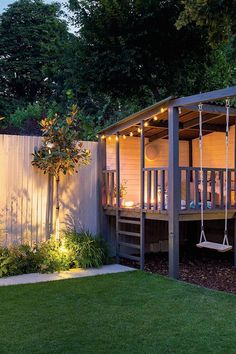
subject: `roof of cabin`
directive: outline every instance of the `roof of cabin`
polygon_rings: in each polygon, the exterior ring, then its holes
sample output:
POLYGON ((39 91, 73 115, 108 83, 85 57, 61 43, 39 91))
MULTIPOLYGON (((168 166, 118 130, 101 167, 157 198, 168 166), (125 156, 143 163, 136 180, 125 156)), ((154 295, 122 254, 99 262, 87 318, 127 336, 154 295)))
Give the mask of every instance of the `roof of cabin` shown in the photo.
MULTIPOLYGON (((99 133, 105 135, 110 135, 118 133, 122 135, 140 136, 138 129, 140 127, 141 121, 145 121, 145 137, 151 141, 162 138, 168 138, 168 107, 179 107, 179 119, 180 123, 179 128, 179 138, 182 140, 191 140, 197 138, 199 135, 199 121, 198 102, 203 102, 203 134, 205 135, 214 132, 225 132, 226 111, 225 106, 218 102, 219 99, 224 99, 229 93, 229 97, 236 95, 236 87, 213 91, 210 93, 206 93, 182 98, 178 99, 171 96, 125 118, 104 129, 99 133), (211 99, 206 100, 208 96, 211 98, 216 98, 217 103, 214 103, 211 99)), ((230 109, 230 125, 235 124, 236 116, 236 108, 232 107, 230 109)))

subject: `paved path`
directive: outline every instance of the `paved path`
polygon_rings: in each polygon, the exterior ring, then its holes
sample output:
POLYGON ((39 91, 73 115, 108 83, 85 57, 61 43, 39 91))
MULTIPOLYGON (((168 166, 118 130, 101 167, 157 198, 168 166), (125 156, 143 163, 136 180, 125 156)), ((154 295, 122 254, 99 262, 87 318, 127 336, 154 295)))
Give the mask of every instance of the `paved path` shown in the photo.
POLYGON ((136 269, 116 264, 111 265, 106 265, 100 268, 84 269, 76 268, 78 269, 72 269, 68 271, 64 271, 56 273, 46 274, 34 273, 14 276, 2 278, 0 280, 0 286, 4 286, 22 284, 26 284, 44 282, 52 281, 69 279, 74 278, 78 278, 92 276, 107 274, 125 272, 132 271, 136 269))

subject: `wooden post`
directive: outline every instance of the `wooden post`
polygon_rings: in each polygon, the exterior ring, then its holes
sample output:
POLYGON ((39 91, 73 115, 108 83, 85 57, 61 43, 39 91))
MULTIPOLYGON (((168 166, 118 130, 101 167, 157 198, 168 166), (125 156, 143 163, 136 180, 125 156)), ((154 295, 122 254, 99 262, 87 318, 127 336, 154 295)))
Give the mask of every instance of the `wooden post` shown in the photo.
MULTIPOLYGON (((192 140, 189 140, 189 167, 193 167, 193 144, 192 140)), ((193 182, 193 173, 191 170, 190 175, 190 182, 193 182)))
POLYGON ((143 211, 144 209, 144 178, 145 158, 145 150, 144 152, 145 147, 144 128, 144 123, 142 120, 141 124, 141 128, 140 147, 140 206, 141 210, 140 221, 140 239, 140 267, 142 271, 144 269, 145 261, 145 241, 144 237, 145 225, 145 216, 143 211))
POLYGON ((117 263, 119 260, 119 219, 120 199, 120 143, 119 134, 117 131, 116 136, 116 257, 117 263))
POLYGON ((103 207, 104 207, 106 203, 105 182, 103 175, 103 171, 106 170, 106 140, 99 137, 98 146, 98 160, 97 158, 98 164, 98 199, 99 221, 99 232, 107 241, 109 238, 109 226, 108 219, 104 212, 103 207))
POLYGON ((178 108, 174 107, 169 107, 168 111, 169 129, 168 133, 169 139, 169 161, 168 184, 168 213, 169 221, 168 219, 169 227, 169 276, 178 280, 179 276, 179 217, 180 195, 180 181, 179 158, 179 117, 178 108))
POLYGON ((236 120, 235 118, 234 130, 235 128, 234 135, 234 208, 236 208, 236 120))
POLYGON ((236 218, 234 218, 234 266, 236 269, 236 218))

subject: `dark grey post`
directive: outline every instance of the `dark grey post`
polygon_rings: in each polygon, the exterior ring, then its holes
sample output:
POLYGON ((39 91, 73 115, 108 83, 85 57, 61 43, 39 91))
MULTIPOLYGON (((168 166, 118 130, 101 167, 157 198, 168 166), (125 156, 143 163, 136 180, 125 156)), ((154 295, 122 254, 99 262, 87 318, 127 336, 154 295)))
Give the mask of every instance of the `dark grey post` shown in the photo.
POLYGON ((234 266, 236 269, 236 218, 234 218, 234 266))
POLYGON ((116 133, 116 257, 117 263, 119 260, 119 218, 120 200, 120 146, 119 133, 116 133))
POLYGON ((169 234, 169 276, 178 280, 179 276, 179 218, 180 196, 180 181, 179 158, 179 117, 178 108, 174 107, 169 107, 168 112, 169 128, 169 159, 168 182, 168 200, 169 234))
POLYGON ((106 140, 99 137, 98 146, 98 153, 97 151, 98 160, 97 158, 98 164, 98 200, 99 222, 99 231, 102 236, 107 240, 109 239, 109 227, 108 218, 105 214, 103 208, 103 207, 106 203, 105 185, 103 175, 103 171, 106 170, 106 140))
MULTIPOLYGON (((235 129, 234 136, 234 209, 236 206, 236 121, 235 119, 235 123, 234 127, 235 129)), ((234 218, 234 267, 236 267, 236 218, 234 218)))
POLYGON ((145 221, 145 216, 143 211, 144 209, 144 178, 145 158, 145 153, 144 149, 145 147, 144 126, 144 121, 142 121, 141 124, 140 148, 140 206, 141 210, 140 221, 140 236, 141 240, 140 245, 140 269, 142 270, 144 269, 145 261, 145 241, 144 237, 145 221))

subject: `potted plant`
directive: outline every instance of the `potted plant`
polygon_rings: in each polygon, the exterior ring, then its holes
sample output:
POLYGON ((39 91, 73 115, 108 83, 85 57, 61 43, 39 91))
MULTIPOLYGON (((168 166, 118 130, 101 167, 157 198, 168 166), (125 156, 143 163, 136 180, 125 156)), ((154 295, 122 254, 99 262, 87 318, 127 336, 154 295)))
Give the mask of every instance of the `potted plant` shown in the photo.
MULTIPOLYGON (((120 185, 119 196, 120 194, 120 206, 122 206, 124 201, 124 197, 127 193, 127 181, 125 180, 124 179, 120 185)), ((114 203, 112 204, 116 204, 116 200, 117 194, 116 190, 116 186, 115 184, 114 191, 114 203)))

